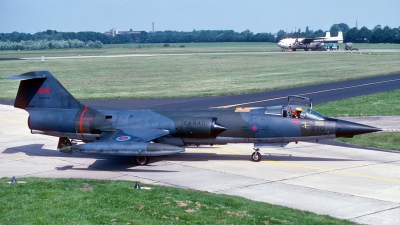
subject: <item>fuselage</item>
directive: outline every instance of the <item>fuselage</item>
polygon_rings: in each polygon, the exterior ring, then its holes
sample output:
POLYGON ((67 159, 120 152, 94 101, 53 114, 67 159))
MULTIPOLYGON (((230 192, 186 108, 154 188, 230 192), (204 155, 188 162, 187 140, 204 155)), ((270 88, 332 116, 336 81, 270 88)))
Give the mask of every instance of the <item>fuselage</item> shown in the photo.
POLYGON ((104 131, 102 127, 108 130, 160 130, 167 131, 168 135, 157 138, 153 141, 179 146, 192 145, 206 145, 236 143, 275 143, 333 138, 338 135, 337 126, 338 120, 329 118, 316 118, 309 114, 305 114, 303 118, 293 118, 282 115, 280 110, 265 108, 241 109, 220 109, 198 110, 115 110, 75 110, 65 109, 51 110, 53 117, 43 116, 46 109, 40 109, 40 111, 27 109, 30 114, 29 127, 33 133, 37 133, 82 140, 86 142, 90 142, 99 139, 104 131))
POLYGON ((305 51, 310 50, 319 50, 323 48, 323 44, 324 43, 315 41, 307 44, 303 44, 301 38, 285 38, 278 42, 278 46, 282 49, 283 52, 286 49, 293 50, 300 49, 304 49, 305 51))

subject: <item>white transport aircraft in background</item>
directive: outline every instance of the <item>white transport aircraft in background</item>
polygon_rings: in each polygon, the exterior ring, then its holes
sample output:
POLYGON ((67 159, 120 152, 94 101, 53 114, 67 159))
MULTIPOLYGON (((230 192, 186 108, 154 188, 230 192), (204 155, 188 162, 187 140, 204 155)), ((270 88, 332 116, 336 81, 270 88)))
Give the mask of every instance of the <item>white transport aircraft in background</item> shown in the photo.
POLYGON ((283 39, 278 42, 278 46, 282 48, 280 49, 284 52, 287 48, 290 52, 290 50, 295 51, 298 49, 303 49, 306 51, 310 50, 308 49, 315 50, 322 50, 324 47, 324 43, 343 43, 343 35, 342 31, 338 31, 338 36, 334 37, 330 37, 330 32, 326 32, 326 36, 324 37, 308 38, 287 38, 283 39))

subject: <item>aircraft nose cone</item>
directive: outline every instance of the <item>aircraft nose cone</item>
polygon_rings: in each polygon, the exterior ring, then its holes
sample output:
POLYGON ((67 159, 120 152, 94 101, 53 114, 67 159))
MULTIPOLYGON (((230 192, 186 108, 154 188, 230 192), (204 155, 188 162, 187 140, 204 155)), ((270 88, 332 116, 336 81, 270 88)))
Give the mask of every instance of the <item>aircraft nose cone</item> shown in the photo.
POLYGON ((337 119, 336 122, 336 137, 352 137, 356 135, 375 132, 380 131, 382 131, 382 129, 362 124, 337 119))

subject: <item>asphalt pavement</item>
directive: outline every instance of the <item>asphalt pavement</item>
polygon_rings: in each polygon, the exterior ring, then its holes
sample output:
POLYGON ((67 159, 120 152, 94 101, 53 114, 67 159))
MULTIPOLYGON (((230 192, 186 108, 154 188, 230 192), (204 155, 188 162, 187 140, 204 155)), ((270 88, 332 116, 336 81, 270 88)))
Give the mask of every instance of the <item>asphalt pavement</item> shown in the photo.
POLYGON ((102 109, 192 109, 201 109, 213 107, 223 107, 227 108, 232 107, 261 107, 279 105, 286 105, 288 95, 299 95, 311 98, 314 104, 319 104, 354 97, 381 92, 386 92, 400 89, 400 73, 388 75, 366 78, 343 81, 331 83, 285 89, 258 93, 238 95, 208 97, 190 98, 162 99, 138 100, 112 100, 90 101, 81 101, 95 108, 102 109))

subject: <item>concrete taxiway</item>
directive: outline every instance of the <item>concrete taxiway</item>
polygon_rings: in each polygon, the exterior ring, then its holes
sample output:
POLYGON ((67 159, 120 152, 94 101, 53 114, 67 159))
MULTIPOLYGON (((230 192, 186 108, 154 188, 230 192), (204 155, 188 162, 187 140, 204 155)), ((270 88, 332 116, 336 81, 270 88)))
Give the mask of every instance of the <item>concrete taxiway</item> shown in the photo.
MULTIPOLYGON (((57 138, 31 134, 26 123, 28 115, 25 111, 4 105, 0 105, 0 176, 21 179, 25 177, 90 178, 94 179, 127 180, 201 190, 216 193, 240 196, 251 199, 285 206, 346 219, 365 224, 400 224, 400 154, 394 152, 374 150, 361 147, 350 147, 320 143, 308 143, 290 144, 285 148, 262 149, 263 159, 260 163, 251 162, 252 145, 241 144, 209 147, 187 148, 185 153, 163 157, 153 157, 147 167, 134 167, 128 158, 95 158, 80 154, 65 154, 56 152, 57 138)), ((400 117, 373 117, 375 118, 354 119, 366 124, 387 129, 400 129, 400 117)))

